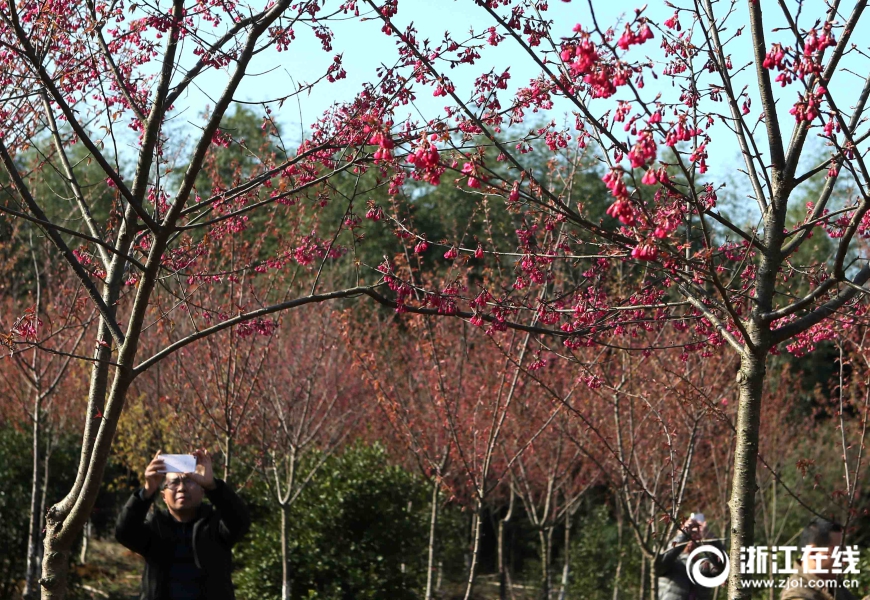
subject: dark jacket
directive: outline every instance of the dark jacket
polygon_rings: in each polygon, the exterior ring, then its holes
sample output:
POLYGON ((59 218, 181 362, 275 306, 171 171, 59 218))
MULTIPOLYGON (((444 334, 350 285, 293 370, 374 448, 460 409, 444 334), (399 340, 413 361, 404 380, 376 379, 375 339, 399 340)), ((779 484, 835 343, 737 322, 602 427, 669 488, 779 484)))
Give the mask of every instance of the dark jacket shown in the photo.
POLYGON ((856 600, 850 590, 844 587, 828 588, 819 578, 816 574, 804 573, 799 564, 795 565, 798 571, 789 578, 780 597, 783 600, 856 600))
MULTIPOLYGON (((204 587, 202 597, 211 600, 234 600, 235 596, 231 579, 232 563, 231 547, 250 529, 250 516, 245 503, 221 480, 215 479, 216 488, 204 493, 211 504, 201 504, 193 523, 193 552, 196 566, 203 571, 204 587)), ((177 523, 167 511, 158 509, 149 514, 149 509, 157 494, 145 500, 141 489, 135 492, 126 503, 117 520, 115 534, 117 541, 129 549, 143 556, 146 562, 141 584, 140 600, 163 600, 168 597, 169 579, 168 574, 175 552, 177 523)))
MULTIPOLYGON (((688 575, 686 568, 688 556, 684 551, 689 538, 680 530, 671 541, 670 548, 658 557, 655 564, 655 571, 658 578, 658 600, 708 600, 714 597, 714 589, 694 584, 688 575)), ((724 568, 724 563, 720 561, 711 553, 703 553, 704 561, 701 566, 701 572, 707 576, 714 576, 720 574, 724 568)), ((712 545, 724 552, 724 548, 719 541, 703 542, 712 545)))

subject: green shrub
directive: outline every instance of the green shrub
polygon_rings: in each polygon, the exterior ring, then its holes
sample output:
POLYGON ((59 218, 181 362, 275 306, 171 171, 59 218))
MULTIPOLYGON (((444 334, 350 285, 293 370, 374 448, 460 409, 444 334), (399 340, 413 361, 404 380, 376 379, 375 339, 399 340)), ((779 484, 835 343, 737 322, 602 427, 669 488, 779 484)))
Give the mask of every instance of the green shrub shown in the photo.
MULTIPOLYGON (((14 598, 23 587, 26 571, 27 544, 29 529, 32 476, 32 434, 30 430, 7 423, 0 427, 0 491, 0 555, 0 598, 14 598)), ((77 436, 66 434, 54 441, 49 462, 49 477, 46 498, 47 507, 59 501, 69 490, 72 485, 81 442, 77 436)), ((70 579, 70 599, 74 600, 79 592, 77 588, 78 581, 73 573, 70 579)), ((73 553, 70 563, 77 554, 73 553)))
POLYGON ((641 555, 627 526, 623 529, 622 544, 620 549, 617 524, 608 507, 604 505, 581 507, 574 528, 574 540, 571 545, 569 590, 568 597, 589 600, 612 600, 614 585, 617 581, 617 570, 621 552, 622 560, 618 581, 620 591, 619 598, 636 598, 638 594, 639 576, 641 569, 641 555))
MULTIPOLYGON (((339 455, 330 457, 290 510, 290 551, 292 570, 291 598, 328 600, 389 598, 397 600, 417 598, 424 585, 429 511, 427 485, 421 479, 390 463, 383 447, 357 444, 339 455)), ((240 599, 280 598, 282 577, 280 541, 281 521, 277 506, 269 503, 264 490, 255 488, 252 509, 254 523, 246 541, 236 547, 235 556, 240 567, 234 577, 240 599)))
POLYGON ((0 547, 0 598, 12 598, 12 590, 19 580, 23 580, 26 566, 26 557, 30 501, 31 465, 29 442, 27 435, 10 427, 0 428, 0 478, 3 482, 0 492, 0 539, 4 540, 0 547))

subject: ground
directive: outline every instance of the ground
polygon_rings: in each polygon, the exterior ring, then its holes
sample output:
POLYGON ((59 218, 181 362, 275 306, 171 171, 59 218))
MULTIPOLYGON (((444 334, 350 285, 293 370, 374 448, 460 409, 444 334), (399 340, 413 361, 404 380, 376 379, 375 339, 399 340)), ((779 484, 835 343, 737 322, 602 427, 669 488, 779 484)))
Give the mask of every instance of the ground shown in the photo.
MULTIPOLYGON (((87 565, 76 566, 76 572, 82 585, 83 599, 89 597, 95 600, 137 600, 143 562, 141 558, 114 541, 92 539, 89 548, 87 565)), ((477 580, 475 593, 471 600, 494 600, 498 598, 497 576, 481 575, 477 580)), ((464 596, 464 585, 457 583, 445 585, 438 600, 461 600, 464 596)), ((534 597, 533 590, 514 583, 513 594, 508 596, 511 600, 529 600, 534 597)))
POLYGON ((92 539, 89 543, 87 564, 76 566, 76 572, 80 579, 84 592, 89 594, 93 599, 126 600, 136 600, 139 596, 139 583, 144 562, 140 556, 131 552, 116 542, 106 540, 92 539))

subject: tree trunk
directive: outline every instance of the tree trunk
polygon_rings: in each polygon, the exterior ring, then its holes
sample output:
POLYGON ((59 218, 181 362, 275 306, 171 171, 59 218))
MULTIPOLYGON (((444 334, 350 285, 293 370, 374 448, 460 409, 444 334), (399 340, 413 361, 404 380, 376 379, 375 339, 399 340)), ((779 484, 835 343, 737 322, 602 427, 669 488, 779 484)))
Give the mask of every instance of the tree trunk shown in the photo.
POLYGON ((623 544, 623 526, 622 509, 620 503, 616 501, 617 525, 617 545, 618 559, 616 571, 614 579, 613 600, 618 600, 619 596, 619 584, 625 551, 623 544))
POLYGON ((549 599, 553 589, 552 572, 550 568, 553 558, 554 553, 553 550, 553 538, 554 528, 552 527, 547 529, 546 537, 547 545, 547 558, 548 556, 546 575, 547 589, 548 591, 547 600, 549 599))
POLYGON ((83 534, 82 543, 80 551, 79 562, 81 565, 85 565, 87 562, 87 558, 89 547, 89 541, 91 536, 92 524, 89 519, 83 530, 83 534))
POLYGON ((228 482, 230 477, 231 471, 232 447, 233 439, 231 435, 227 433, 225 440, 225 446, 226 450, 224 470, 224 481, 228 482))
MULTIPOLYGON (((80 532, 89 518, 102 482, 118 421, 132 378, 130 367, 122 367, 118 369, 105 410, 105 415, 96 417, 89 415, 87 421, 100 421, 89 453, 83 445, 85 473, 67 497, 47 511, 42 574, 40 581, 42 588, 42 600, 65 600, 68 590, 68 578, 69 560, 80 532)), ((121 364, 131 361, 133 351, 126 347, 118 359, 121 364)))
MULTIPOLYGON (((112 338, 107 325, 101 320, 97 337, 98 343, 95 351, 88 398, 88 404, 77 476, 72 489, 64 499, 45 512, 45 534, 43 548, 41 587, 43 600, 64 600, 68 586, 68 571, 69 559, 75 539, 75 526, 64 532, 65 522, 73 512, 77 502, 81 499, 91 464, 100 427, 103 421, 97 415, 104 409, 110 363, 112 359, 111 347, 112 338)), ((110 296, 110 307, 117 301, 118 295, 110 296)), ((129 246, 122 247, 125 253, 129 246)))
MULTIPOLYGON (((41 583, 43 600, 64 600, 67 596, 69 559, 78 534, 89 518, 101 486, 112 443, 134 374, 134 366, 147 307, 155 285, 163 251, 167 242, 166 235, 157 235, 154 241, 134 300, 127 327, 127 335, 114 361, 112 355, 114 339, 105 318, 100 320, 88 398, 88 405, 78 471, 73 487, 64 499, 46 511, 46 530, 41 583), (109 388, 109 367, 114 362, 114 376, 109 388)), ((124 277, 124 263, 118 258, 127 254, 131 246, 134 232, 128 229, 128 223, 135 226, 136 220, 132 205, 128 205, 116 246, 118 252, 108 270, 103 297, 107 306, 116 307, 124 277)), ((110 316, 116 316, 112 307, 110 316)))
POLYGON ((639 585, 639 589, 638 600, 645 600, 646 596, 646 584, 648 578, 646 572, 647 563, 647 559, 645 555, 641 557, 641 564, 639 585))
POLYGON ((62 538, 53 538, 46 535, 42 565, 42 577, 40 581, 42 588, 42 600, 62 600, 66 597, 68 588, 69 560, 72 550, 71 543, 62 538))
POLYGON ((425 600, 431 600, 433 597, 433 586, 434 568, 436 528, 438 513, 438 502, 440 487, 440 482, 436 476, 433 480, 433 487, 431 499, 431 507, 430 528, 428 546, 427 576, 425 600))
POLYGON ((550 536, 549 529, 542 528, 539 532, 539 540, 541 548, 541 592, 540 596, 542 600, 549 600, 550 590, 549 561, 550 553, 549 540, 550 536))
POLYGON ((753 544, 754 522, 754 503, 756 492, 756 467, 758 452, 758 438, 761 400, 766 369, 766 350, 753 354, 747 351, 741 359, 741 368, 737 376, 737 381, 739 388, 739 399, 732 493, 729 503, 731 519, 730 571, 729 580, 729 598, 736 600, 745 600, 749 598, 751 590, 742 588, 740 571, 738 567, 740 563, 740 548, 753 544))
POLYGON ((472 517, 472 529, 473 541, 472 550, 470 558, 468 582, 463 600, 469 600, 471 597, 476 571, 479 548, 481 528, 481 520, 480 516, 482 511, 482 502, 478 500, 475 512, 472 517))
POLYGON ((291 569, 289 553, 289 506, 281 506, 281 542, 282 564, 282 600, 290 600, 292 587, 291 574, 291 569))
POLYGON ((38 578, 40 563, 40 542, 42 530, 42 510, 45 506, 40 502, 43 496, 41 488, 41 466, 40 455, 42 398, 38 389, 35 394, 33 418, 32 443, 32 468, 30 518, 28 540, 24 597, 28 600, 38 597, 38 578))
POLYGON ((510 487, 510 497, 508 510, 504 517, 499 520, 498 528, 497 551, 499 578, 499 596, 500 600, 507 600, 508 574, 507 562, 505 555, 505 545, 504 538, 506 525, 512 517, 515 498, 515 492, 512 484, 510 487))
POLYGON ((498 526, 497 544, 498 558, 499 586, 499 600, 507 600, 507 584, 504 550, 505 519, 500 519, 498 526))
MULTIPOLYGON (((567 588, 569 583, 570 569, 570 550, 571 520, 572 512, 570 509, 565 512, 565 526, 563 568, 559 597, 559 600, 566 600, 567 596, 567 588)), ((619 571, 619 565, 617 569, 616 581, 618 581, 619 571)))

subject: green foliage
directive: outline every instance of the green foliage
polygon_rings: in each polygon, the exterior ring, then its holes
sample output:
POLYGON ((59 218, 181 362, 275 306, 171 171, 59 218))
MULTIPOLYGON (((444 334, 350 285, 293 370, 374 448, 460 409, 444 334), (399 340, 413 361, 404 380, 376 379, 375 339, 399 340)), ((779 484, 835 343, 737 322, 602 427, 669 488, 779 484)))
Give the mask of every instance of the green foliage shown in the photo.
MULTIPOLYGON (((29 526, 32 478, 32 435, 30 430, 5 424, 0 427, 0 480, 3 484, 0 488, 0 538, 3 542, 0 546, 0 598, 14 598, 12 590, 22 588, 26 568, 27 542, 29 526)), ((46 501, 48 507, 59 501, 72 485, 80 446, 80 438, 74 435, 64 435, 54 443, 49 462, 49 477, 46 501)), ((72 570, 70 598, 76 598, 77 591, 75 574, 72 570)))
MULTIPOLYGON (((39 227, 27 221, 0 211, 0 292, 22 302, 30 302, 24 298, 35 286, 32 262, 35 256, 43 271, 54 265, 65 263, 39 227)), ((48 138, 37 141, 37 145, 42 147, 42 151, 31 150, 17 157, 22 172, 26 172, 25 181, 30 193, 38 202, 49 220, 58 223, 66 223, 72 210, 77 211, 72 188, 65 176, 45 165, 43 151, 51 152, 48 138)), ((90 160, 86 151, 81 145, 75 145, 68 150, 73 172, 93 216, 101 222, 106 220, 112 205, 112 190, 105 183, 105 175, 94 162, 90 160)), ((0 206, 22 213, 30 213, 20 195, 6 184, 9 178, 4 169, 0 168, 0 206)), ((73 250, 84 246, 81 239, 61 233, 61 236, 73 250)))
MULTIPOLYGON (((292 598, 335 600, 347 599, 416 598, 424 584, 427 534, 428 494, 425 483, 399 466, 391 465, 383 447, 357 444, 339 455, 328 458, 316 476, 289 510, 289 550, 292 567, 292 598)), ((246 541, 234 551, 241 568, 234 576, 240 599, 280 598, 282 576, 280 543, 281 521, 277 506, 269 502, 263 490, 258 490, 259 499, 253 502, 254 526, 246 541)))
POLYGON ((4 542, 0 547, 0 597, 7 598, 11 597, 13 587, 25 570, 30 499, 30 477, 31 465, 27 436, 22 432, 9 427, 0 428, 0 477, 4 483, 0 491, 0 537, 4 542))
MULTIPOLYGON (((320 235, 330 237, 334 235, 352 200, 352 213, 359 217, 364 216, 370 203, 379 206, 390 217, 395 216, 408 231, 425 236, 430 245, 428 251, 410 261, 426 273, 446 273, 455 262, 442 256, 453 245, 474 249, 480 243, 486 250, 515 248, 518 244, 516 230, 528 228, 540 218, 539 214, 519 204, 509 205, 504 198, 468 188, 459 172, 460 162, 454 170, 445 171, 437 188, 427 183, 411 181, 400 195, 388 196, 386 183, 374 168, 360 176, 345 171, 332 179, 336 194, 318 216, 320 235)), ((599 168, 591 161, 576 169, 539 147, 526 156, 528 168, 543 185, 561 198, 565 205, 575 210, 580 204, 592 220, 614 231, 620 223, 605 214, 611 198, 602 181, 599 168)), ((417 239, 401 241, 396 234, 401 231, 391 219, 385 218, 379 221, 363 220, 354 237, 345 229, 338 238, 338 243, 352 249, 350 259, 374 268, 386 257, 390 258, 403 253, 403 246, 415 247, 417 239)), ((496 153, 489 152, 485 160, 487 167, 503 178, 508 184, 518 176, 508 164, 496 161, 496 153)), ((585 240, 589 235, 575 229, 570 236, 576 241, 585 240)), ((481 275, 480 265, 471 261, 471 278, 481 275)), ((503 257, 502 268, 512 269, 515 258, 503 257)), ((450 163, 450 152, 443 152, 442 161, 450 163)), ((488 140, 480 139, 475 142, 487 146, 488 140)))
MULTIPOLYGON (((167 452, 177 451, 182 452, 185 444, 180 433, 181 426, 176 411, 172 410, 167 404, 158 402, 147 403, 141 394, 139 398, 130 398, 119 420, 118 429, 113 448, 113 453, 116 460, 128 467, 131 472, 138 475, 144 473, 156 450, 167 452)), ((123 485, 124 481, 109 481, 109 489, 123 485)))
POLYGON ((630 598, 638 597, 639 575, 641 571, 641 554, 627 527, 623 530, 621 546, 617 524, 606 505, 601 504, 597 506, 589 506, 582 509, 574 527, 574 540, 571 546, 570 565, 569 597, 590 600, 609 600, 613 598, 614 585, 617 581, 617 571, 621 553, 622 563, 618 576, 619 597, 630 598))
MULTIPOLYGON (((223 136, 232 139, 228 147, 213 145, 210 149, 204 168, 196 180, 196 192, 204 199, 209 197, 216 185, 226 189, 240 183, 261 170, 270 161, 272 154, 280 151, 262 128, 263 120, 259 113, 237 103, 233 112, 224 116, 221 121, 220 128, 223 136)), ((172 173, 168 193, 173 192, 187 170, 188 165, 184 165, 172 173)))

